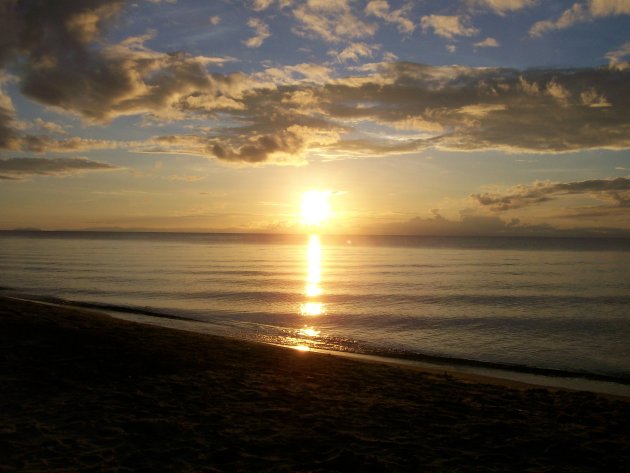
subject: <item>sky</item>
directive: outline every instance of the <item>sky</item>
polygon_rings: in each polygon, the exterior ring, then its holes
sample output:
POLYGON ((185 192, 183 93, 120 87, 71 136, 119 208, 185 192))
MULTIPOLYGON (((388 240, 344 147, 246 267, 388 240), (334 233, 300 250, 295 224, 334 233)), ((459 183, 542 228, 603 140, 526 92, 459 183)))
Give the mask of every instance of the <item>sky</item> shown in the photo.
POLYGON ((325 190, 332 213, 319 231, 347 234, 630 236, 630 0, 586 0, 572 1, 510 0, 399 1, 391 0, 63 0, 1 0, 0 5, 0 229, 34 228, 50 230, 104 229, 173 231, 302 232, 300 203, 305 191, 325 190))

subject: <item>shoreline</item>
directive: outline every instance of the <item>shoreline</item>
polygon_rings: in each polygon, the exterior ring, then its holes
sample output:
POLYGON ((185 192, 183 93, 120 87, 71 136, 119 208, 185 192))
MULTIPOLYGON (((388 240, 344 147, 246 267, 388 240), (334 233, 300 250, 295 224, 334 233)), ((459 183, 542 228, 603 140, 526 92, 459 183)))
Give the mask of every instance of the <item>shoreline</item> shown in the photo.
POLYGON ((101 471, 106 470, 159 471, 471 471, 624 471, 630 461, 630 401, 591 393, 522 385, 487 384, 477 379, 391 364, 375 363, 311 352, 303 352, 252 342, 128 322, 95 312, 0 298, 0 402, 2 417, 0 440, 8 447, 0 458, 2 471, 101 471))
POLYGON ((409 354, 409 356, 398 356, 386 354, 338 351, 302 345, 296 346, 238 337, 217 333, 217 327, 206 322, 154 310, 77 301, 70 301, 54 297, 25 295, 15 292, 9 295, 0 293, 0 297, 54 306, 62 308, 66 307, 103 314, 122 320, 153 325, 170 329, 228 337, 238 342, 244 340, 291 349, 308 349, 308 351, 370 362, 390 364, 437 373, 446 373, 463 379, 467 378, 492 384, 537 387, 578 391, 584 391, 630 399, 630 379, 595 373, 584 373, 518 365, 510 365, 492 362, 418 354, 409 354))

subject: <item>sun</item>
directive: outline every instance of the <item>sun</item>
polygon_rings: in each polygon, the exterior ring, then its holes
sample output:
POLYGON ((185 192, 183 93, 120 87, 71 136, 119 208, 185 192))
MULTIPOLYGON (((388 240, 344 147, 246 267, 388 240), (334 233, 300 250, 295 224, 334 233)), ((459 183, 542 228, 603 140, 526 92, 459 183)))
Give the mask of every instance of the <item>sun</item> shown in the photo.
POLYGON ((305 192, 302 199, 301 213, 303 223, 310 226, 318 226, 323 224, 330 216, 330 206, 328 200, 330 193, 329 191, 311 190, 312 191, 305 192))

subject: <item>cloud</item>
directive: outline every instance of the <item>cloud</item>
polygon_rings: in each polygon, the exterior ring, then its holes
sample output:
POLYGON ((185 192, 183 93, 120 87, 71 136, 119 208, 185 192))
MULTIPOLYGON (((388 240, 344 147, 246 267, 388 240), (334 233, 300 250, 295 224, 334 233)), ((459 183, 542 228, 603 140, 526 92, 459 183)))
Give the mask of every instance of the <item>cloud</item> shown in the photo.
MULTIPOLYGON (((258 91, 275 90, 279 87, 286 86, 306 86, 306 84, 318 84, 323 85, 332 80, 331 75, 332 69, 325 65, 308 63, 301 63, 301 64, 279 67, 269 67, 260 72, 253 73, 244 80, 248 88, 249 95, 256 95, 258 91)), ((246 97, 243 97, 242 101, 246 101, 246 97)))
POLYGON ((107 27, 122 11, 125 3, 121 0, 69 0, 62 2, 28 2, 8 10, 8 22, 13 25, 10 36, 2 39, 5 45, 3 58, 19 57, 21 68, 20 86, 24 95, 43 104, 56 107, 81 116, 87 121, 106 122, 123 115, 153 114, 164 119, 176 118, 187 110, 187 98, 203 96, 206 109, 222 109, 234 99, 235 86, 241 76, 237 74, 229 76, 209 73, 207 67, 217 63, 217 58, 208 58, 181 53, 160 53, 145 47, 144 42, 152 37, 151 33, 127 39, 115 44, 108 44, 101 39, 107 27))
POLYGON ((260 47, 265 40, 271 35, 269 28, 262 20, 255 18, 250 18, 247 23, 249 27, 254 29, 256 35, 242 42, 249 48, 256 48, 260 47))
POLYGON ((332 158, 339 156, 379 156, 414 152, 431 148, 456 151, 501 150, 508 152, 553 153, 592 149, 630 149, 630 100, 625 89, 630 72, 604 68, 564 70, 519 70, 454 66, 435 67, 403 62, 383 62, 357 66, 355 76, 332 77, 330 70, 309 72, 312 65, 301 65, 269 71, 267 75, 259 77, 242 101, 243 109, 234 112, 234 118, 243 123, 214 130, 192 146, 178 144, 170 148, 177 152, 188 151, 229 161, 262 162, 287 162, 295 152, 294 162, 302 162, 309 153, 332 158), (372 131, 363 134, 363 123, 372 131))
MULTIPOLYGON (((3 84, 14 79, 28 98, 80 116, 88 123, 105 123, 125 115, 138 115, 147 120, 203 119, 209 130, 195 135, 179 135, 171 141, 154 139, 143 145, 131 144, 146 152, 187 152, 231 162, 258 163, 301 163, 314 154, 324 158, 349 155, 374 156, 412 152, 430 148, 459 151, 500 150, 511 152, 553 153, 592 149, 630 149, 630 98, 626 90, 630 72, 621 66, 626 47, 608 54, 613 68, 519 70, 502 68, 476 68, 460 66, 431 66, 390 60, 346 67, 346 77, 327 65, 305 63, 266 69, 261 72, 221 74, 208 70, 217 63, 217 58, 155 51, 144 45, 153 33, 109 43, 104 39, 107 26, 123 10, 123 2, 112 0, 70 0, 52 3, 28 2, 8 10, 13 30, 0 30, 4 48, 1 58, 20 66, 19 78, 0 77, 0 148, 36 152, 63 152, 118 147, 119 143, 68 137, 25 134, 16 118, 14 106, 3 84)), ((339 53, 340 61, 355 61, 373 55, 377 47, 352 38, 373 34, 377 26, 359 20, 346 0, 312 0, 294 4, 279 3, 287 15, 304 13, 312 19, 297 25, 302 33, 334 42, 344 41, 339 53)), ((424 16, 424 26, 448 38, 473 33, 461 17, 424 16)), ((370 11, 392 14, 390 5, 376 2, 370 11)))
POLYGON ((621 70, 625 70, 630 68, 630 62, 622 60, 630 55, 630 42, 627 42, 618 49, 607 53, 606 56, 609 60, 609 67, 613 69, 621 70))
POLYGON ((2 71, 0 71, 0 149, 18 149, 19 137, 16 129, 17 125, 15 118, 15 109, 10 96, 4 91, 4 85, 11 79, 8 75, 2 71))
POLYGON ((584 3, 575 3, 568 9, 564 11, 558 19, 554 20, 544 20, 536 22, 530 29, 529 33, 531 37, 540 37, 551 31, 569 28, 575 24, 586 22, 605 17, 619 15, 630 14, 630 0, 590 0, 584 3))
POLYGON ((355 62, 359 61, 361 57, 372 57, 375 50, 380 48, 377 46, 371 45, 361 42, 356 43, 352 43, 341 51, 339 52, 332 50, 327 53, 330 55, 336 57, 338 61, 343 62, 353 61, 355 62))
MULTIPOLYGON (((395 127, 402 121, 418 124, 418 131, 428 132, 426 138, 411 141, 402 137, 389 139, 393 149, 399 149, 402 142, 407 147, 413 144, 419 149, 432 148, 465 151, 497 149, 510 152, 552 153, 592 149, 627 149, 630 145, 630 100, 624 86, 630 78, 630 71, 616 71, 605 68, 565 70, 538 70, 526 71, 456 66, 435 67, 403 62, 371 65, 371 74, 358 80, 353 78, 338 79, 326 88, 324 109, 326 114, 339 120, 360 120, 395 127)), ((382 140, 375 149, 382 153, 382 140)))
MULTIPOLYGON (((593 226, 580 225, 567 228, 559 228, 548 223, 526 223, 517 218, 505 220, 496 215, 479 215, 472 209, 467 209, 460 211, 460 219, 449 219, 442 216, 436 208, 432 217, 418 217, 405 221, 374 224, 361 228, 365 234, 380 235, 458 236, 513 236, 529 237, 534 236, 541 237, 626 237, 630 236, 630 229, 626 226, 605 226, 601 225, 593 226)), ((593 211, 590 216, 586 210, 582 210, 575 214, 567 214, 567 218, 584 217, 605 217, 610 215, 605 212, 593 211)))
MULTIPOLYGON (((3 89, 4 84, 15 79, 0 71, 0 150, 18 150, 36 152, 58 152, 85 151, 93 149, 101 149, 114 148, 118 146, 117 142, 72 137, 59 139, 46 135, 32 135, 23 133, 23 126, 15 119, 15 110, 10 97, 3 89)), ((68 135, 64 128, 58 124, 38 118, 32 124, 46 131, 59 135, 68 135)))
POLYGON ((590 9, 594 16, 599 17, 613 15, 630 14, 630 1, 626 0, 590 0, 589 5, 590 9))
POLYGON ((35 118, 34 124, 39 128, 45 131, 56 134, 61 135, 67 135, 68 133, 63 126, 57 123, 44 120, 40 118, 35 118))
POLYGON ((489 37, 482 41, 475 43, 474 42, 474 47, 477 48, 495 47, 499 47, 499 44, 497 40, 493 38, 489 37))
POLYGON ((370 0, 365 7, 365 14, 374 16, 383 20, 388 23, 391 23, 396 25, 399 32, 405 34, 411 34, 415 29, 415 24, 408 18, 411 8, 411 4, 406 4, 401 8, 394 10, 390 10, 390 6, 386 0, 370 0))
POLYGON ((621 177, 608 179, 599 179, 571 182, 559 182, 539 181, 529 185, 519 185, 500 192, 491 192, 472 194, 470 197, 481 205, 498 212, 516 209, 550 201, 565 195, 586 195, 601 201, 607 202, 610 206, 630 208, 630 179, 621 177))
POLYGON ((460 218, 456 220, 446 218, 440 214, 439 209, 434 209, 431 217, 418 217, 405 221, 375 224, 362 229, 366 234, 387 235, 457 236, 539 236, 559 234, 558 230, 547 224, 530 224, 524 223, 517 219, 506 221, 495 215, 478 215, 468 209, 460 212, 460 218))
POLYGON ((475 5, 479 5, 489 9, 500 15, 504 15, 508 12, 516 11, 535 5, 538 0, 469 0, 469 3, 475 5))
POLYGON ((273 5, 274 0, 253 0, 251 4, 252 9, 255 11, 261 11, 265 10, 271 6, 272 3, 273 5))
POLYGON ((536 22, 530 29, 529 34, 533 37, 541 37, 546 33, 554 30, 565 29, 577 23, 589 21, 592 17, 589 11, 581 4, 576 3, 570 8, 564 11, 560 17, 556 20, 544 20, 536 22))
MULTIPOLYGON (((85 151, 95 149, 109 149, 119 147, 118 143, 106 140, 87 139, 74 137, 59 139, 46 135, 38 135, 24 134, 21 126, 15 118, 15 111, 11 100, 1 87, 8 79, 0 74, 0 150, 19 150, 39 153, 46 152, 68 152, 85 151)), ((38 118, 34 121, 34 125, 49 132, 59 135, 68 135, 64 128, 58 124, 38 118)))
POLYGON ((435 15, 430 15, 421 17, 421 26, 424 32, 432 28, 434 34, 448 39, 452 39, 457 36, 473 36, 479 33, 479 30, 473 27, 464 26, 468 19, 457 16, 435 15))
MULTIPOLYGON (((254 164, 268 162, 279 164, 305 164, 305 154, 309 148, 328 145, 339 140, 339 134, 334 129, 292 124, 287 123, 285 127, 268 127, 268 131, 243 136, 239 134, 217 136, 209 135, 204 136, 194 135, 173 135, 156 137, 143 148, 139 148, 138 151, 153 153, 178 153, 213 157, 225 162, 254 164)), ((257 128, 264 128, 264 124, 260 124, 257 128)))
POLYGON ((106 140, 90 139, 86 139, 77 137, 73 137, 64 139, 55 139, 45 135, 27 135, 20 138, 20 149, 26 151, 38 153, 49 152, 58 153, 84 151, 99 149, 112 149, 121 146, 118 142, 106 140))
POLYGON ((16 47, 17 47, 18 28, 15 19, 15 11, 17 7, 17 0, 5 0, 0 3, 0 67, 8 60, 12 57, 16 47))
POLYGON ((364 22, 355 15, 347 0, 310 0, 293 8, 293 15, 298 24, 292 30, 295 34, 312 38, 318 38, 330 43, 352 40, 373 36, 378 27, 374 24, 364 22))
POLYGON ((98 171, 115 170, 119 168, 110 164, 97 161, 93 161, 86 158, 61 158, 55 159, 33 158, 0 158, 0 180, 22 180, 35 175, 52 176, 66 176, 91 171, 98 171))

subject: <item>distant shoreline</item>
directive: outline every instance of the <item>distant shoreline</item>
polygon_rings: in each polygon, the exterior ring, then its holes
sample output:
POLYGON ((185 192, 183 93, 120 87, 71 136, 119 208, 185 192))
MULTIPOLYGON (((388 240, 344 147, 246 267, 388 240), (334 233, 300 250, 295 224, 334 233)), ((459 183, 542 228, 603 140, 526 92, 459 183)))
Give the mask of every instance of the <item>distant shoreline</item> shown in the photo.
MULTIPOLYGON (((599 233, 584 235, 531 235, 509 234, 483 235, 383 235, 322 233, 321 236, 327 243, 335 245, 374 246, 420 246, 450 248, 451 247, 477 249, 543 249, 559 250, 564 249, 604 251, 630 251, 630 235, 604 234, 599 233)), ((66 238, 97 239, 106 238, 139 240, 146 239, 169 240, 180 238, 202 240, 206 238, 236 240, 242 243, 272 243, 303 244, 310 234, 309 232, 293 233, 267 233, 183 231, 123 230, 72 230, 9 229, 0 231, 0 236, 13 236, 43 238, 66 238)))

